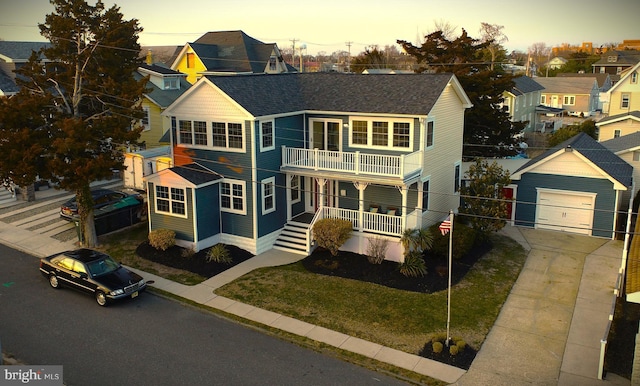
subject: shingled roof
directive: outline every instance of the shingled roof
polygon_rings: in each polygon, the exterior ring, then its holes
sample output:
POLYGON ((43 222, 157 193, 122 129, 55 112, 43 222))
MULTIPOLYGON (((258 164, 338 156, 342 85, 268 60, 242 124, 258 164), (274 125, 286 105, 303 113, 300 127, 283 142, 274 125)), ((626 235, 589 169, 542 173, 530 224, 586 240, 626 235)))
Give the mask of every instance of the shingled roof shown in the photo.
POLYGON ((255 116, 261 116, 299 111, 332 111, 350 113, 369 113, 427 116, 445 88, 453 78, 452 74, 380 74, 306 73, 287 74, 232 76, 210 76, 206 78, 255 116))
POLYGON ((221 175, 197 163, 192 163, 180 166, 175 166, 169 169, 170 170, 181 177, 197 186, 210 182, 212 182, 223 178, 221 175))
POLYGON ((36 42, 14 41, 0 41, 0 58, 1 58, 8 62, 24 62, 28 60, 33 52, 38 51, 42 48, 48 48, 52 45, 48 42, 36 42))
POLYGON ((640 131, 634 133, 615 138, 605 141, 601 142, 602 145, 616 154, 640 148, 640 131))
POLYGON ((544 87, 538 83, 533 79, 527 76, 521 76, 513 79, 515 85, 510 92, 517 96, 519 95, 523 95, 527 93, 544 90, 544 87))
POLYGON ((530 169, 536 164, 543 161, 552 155, 563 149, 570 148, 574 151, 578 152, 622 185, 628 188, 632 183, 632 179, 633 167, 611 151, 585 133, 583 132, 546 151, 537 157, 531 160, 514 172, 514 174, 518 174, 530 169))

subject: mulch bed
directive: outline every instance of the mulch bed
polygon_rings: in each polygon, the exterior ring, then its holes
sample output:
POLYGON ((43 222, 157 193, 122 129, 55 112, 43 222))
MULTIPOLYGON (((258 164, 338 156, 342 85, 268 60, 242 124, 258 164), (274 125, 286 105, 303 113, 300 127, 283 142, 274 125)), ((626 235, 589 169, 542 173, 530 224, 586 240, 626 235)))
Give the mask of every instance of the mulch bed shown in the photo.
POLYGON ((455 355, 451 355, 446 345, 440 353, 434 353, 432 347, 432 342, 428 342, 419 353, 420 356, 453 366, 467 370, 469 369, 478 351, 468 345, 461 351, 455 355))
POLYGON ((226 245, 233 259, 231 264, 225 264, 213 262, 207 262, 206 255, 209 249, 204 249, 190 256, 184 256, 185 249, 178 246, 173 246, 164 251, 158 250, 151 246, 147 240, 137 247, 136 252, 140 257, 166 266, 191 272, 207 278, 212 277, 242 262, 254 257, 254 255, 245 250, 232 245, 226 245))

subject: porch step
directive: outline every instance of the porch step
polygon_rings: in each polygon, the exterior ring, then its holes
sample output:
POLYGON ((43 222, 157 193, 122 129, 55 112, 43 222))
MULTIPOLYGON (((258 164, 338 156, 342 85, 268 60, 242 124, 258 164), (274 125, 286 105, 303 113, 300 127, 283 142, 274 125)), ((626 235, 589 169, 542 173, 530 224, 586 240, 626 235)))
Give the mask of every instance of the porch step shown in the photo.
POLYGON ((303 223, 297 223, 291 222, 287 224, 274 244, 273 248, 275 249, 287 251, 298 254, 307 255, 310 253, 306 248, 306 234, 308 231, 308 225, 303 223))

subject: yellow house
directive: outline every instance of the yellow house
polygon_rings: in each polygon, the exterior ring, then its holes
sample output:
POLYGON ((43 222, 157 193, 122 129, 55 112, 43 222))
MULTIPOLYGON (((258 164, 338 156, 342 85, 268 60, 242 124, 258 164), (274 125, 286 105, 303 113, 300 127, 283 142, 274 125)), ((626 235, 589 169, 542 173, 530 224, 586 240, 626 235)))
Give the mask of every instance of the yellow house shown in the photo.
POLYGON ((171 69, 178 71, 187 75, 186 80, 193 85, 199 78, 205 75, 236 74, 264 74, 290 72, 296 72, 295 68, 285 64, 279 49, 275 43, 264 43, 253 38, 240 31, 220 31, 216 32, 208 32, 194 42, 185 44, 171 66, 171 69))
POLYGON ((607 110, 608 116, 595 123, 599 130, 599 141, 603 141, 631 134, 640 131, 640 82, 639 78, 640 66, 640 62, 622 73, 621 79, 608 91, 609 97, 608 96, 609 104, 607 110))

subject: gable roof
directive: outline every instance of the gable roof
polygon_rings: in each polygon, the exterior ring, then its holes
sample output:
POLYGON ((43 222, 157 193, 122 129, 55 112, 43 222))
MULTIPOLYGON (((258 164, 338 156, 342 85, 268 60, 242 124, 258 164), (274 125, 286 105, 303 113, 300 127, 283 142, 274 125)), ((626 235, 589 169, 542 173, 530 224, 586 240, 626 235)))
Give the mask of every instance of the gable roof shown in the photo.
POLYGON ((245 34, 243 31, 238 30, 236 31, 222 31, 208 32, 199 38, 194 42, 189 44, 205 66, 208 72, 230 72, 263 73, 269 61, 271 55, 277 47, 275 43, 264 43, 245 34))
POLYGON ((261 75, 229 76, 208 76, 204 78, 217 87, 254 116, 262 116, 302 111, 309 111, 406 115, 428 115, 447 85, 451 83, 466 107, 472 107, 470 102, 453 74, 355 74, 333 73, 284 73, 265 76, 261 75))
MULTIPOLYGON (((611 75, 607 73, 558 73, 556 77, 566 77, 589 78, 595 78, 600 89, 607 86, 607 78, 609 78, 609 84, 612 83, 611 79, 611 75)), ((607 91, 606 89, 601 91, 607 91)))
POLYGON ((613 51, 608 51, 602 55, 600 60, 591 65, 593 67, 608 66, 614 66, 627 65, 631 66, 639 62, 640 62, 640 51, 634 50, 611 50, 613 51), (616 57, 616 61, 610 61, 609 58, 614 56, 616 57))
POLYGON ((528 162, 513 173, 512 179, 519 179, 521 175, 534 169, 535 165, 546 161, 553 156, 568 149, 577 152, 606 174, 612 179, 616 181, 623 186, 627 187, 631 186, 632 180, 633 167, 611 151, 582 131, 577 135, 546 151, 537 157, 528 162))
POLYGON ((168 169, 169 170, 186 180, 190 182, 196 186, 200 186, 207 183, 212 182, 219 180, 223 178, 223 176, 197 163, 192 163, 179 166, 175 166, 168 169))
POLYGON ((511 90, 511 94, 518 96, 537 91, 544 90, 544 87, 537 82, 533 79, 525 75, 513 78, 515 85, 511 90))
POLYGON ((0 68, 0 96, 5 95, 11 95, 15 94, 19 92, 19 88, 16 84, 14 80, 0 68))
MULTIPOLYGON (((179 89, 162 89, 149 81, 145 84, 146 91, 144 94, 149 100, 157 105, 161 108, 166 108, 189 89, 192 85, 186 80, 185 76, 179 76, 179 89)), ((151 67, 148 65, 141 65, 138 71, 134 72, 134 78, 138 80, 147 75, 139 70, 140 68, 151 67)), ((185 75, 173 70, 168 70, 174 73, 176 73, 171 75, 185 75)), ((154 64, 152 68, 162 67, 154 64)))
POLYGON ((546 89, 542 92, 549 93, 557 93, 586 94, 590 94, 593 89, 597 87, 597 81, 593 78, 555 77, 538 77, 534 80, 546 89))
POLYGON ((636 72, 640 72, 640 61, 633 66, 628 69, 625 70, 623 74, 621 74, 620 78, 611 88, 611 89, 607 91, 611 94, 612 93, 618 88, 622 86, 625 82, 625 80, 630 78, 632 73, 636 72))
POLYGON ((140 57, 145 58, 150 52, 154 63, 161 63, 168 67, 171 66, 174 61, 178 55, 181 51, 184 45, 171 45, 167 46, 145 46, 141 47, 140 57))
POLYGON ((26 62, 30 57, 33 51, 38 51, 42 48, 49 48, 52 44, 48 42, 36 42, 14 41, 0 41, 0 58, 8 62, 26 62))
POLYGON ((597 127, 629 119, 633 120, 640 121, 640 111, 635 110, 629 112, 618 114, 611 116, 606 117, 598 121, 596 124, 597 127))
POLYGON ((634 133, 615 138, 605 141, 601 142, 602 145, 616 154, 625 153, 629 151, 634 151, 640 148, 640 131, 634 133))

